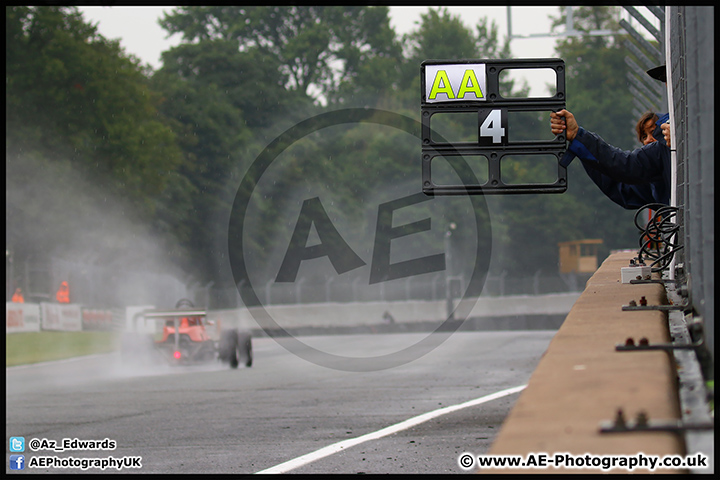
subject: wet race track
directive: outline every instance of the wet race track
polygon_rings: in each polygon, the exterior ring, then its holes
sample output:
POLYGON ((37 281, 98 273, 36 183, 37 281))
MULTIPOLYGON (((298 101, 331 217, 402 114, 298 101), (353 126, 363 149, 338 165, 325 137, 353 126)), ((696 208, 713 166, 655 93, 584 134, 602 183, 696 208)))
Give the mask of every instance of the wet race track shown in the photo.
MULTIPOLYGON (((135 467, 121 470, 127 473, 219 473, 246 474, 262 472, 323 473, 465 473, 457 463, 461 453, 485 454, 519 394, 547 347, 555 331, 456 332, 427 354, 401 365, 358 372, 317 365, 290 352, 271 337, 253 338, 254 366, 232 370, 219 364, 187 367, 152 366, 130 367, 113 354, 6 369, 6 442, 12 436, 25 437, 25 471, 79 473, 81 468, 29 468, 34 456, 35 467, 41 458, 124 458, 135 467), (58 450, 64 439, 115 441, 113 450, 58 450), (48 440, 43 449, 32 451, 31 440, 48 440)), ((394 334, 299 337, 302 341, 320 351, 351 357, 379 356, 418 342, 427 334, 399 333, 394 334)), ((103 472, 95 467, 86 472, 103 472)), ((104 472, 118 472, 110 466, 104 472)))

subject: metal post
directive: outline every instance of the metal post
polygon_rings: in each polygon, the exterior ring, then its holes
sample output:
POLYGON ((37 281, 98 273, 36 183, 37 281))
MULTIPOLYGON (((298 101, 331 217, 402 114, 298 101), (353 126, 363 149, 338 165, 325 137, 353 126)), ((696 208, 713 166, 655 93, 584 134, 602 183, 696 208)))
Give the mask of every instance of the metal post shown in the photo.
POLYGON ((330 302, 330 285, 333 281, 334 279, 333 275, 332 277, 331 275, 325 283, 325 292, 326 302, 330 302))
POLYGON ((452 231, 456 229, 456 223, 450 223, 444 237, 444 243, 446 259, 445 272, 446 300, 446 305, 447 319, 454 320, 452 292, 450 286, 451 268, 452 260, 450 240, 452 235, 452 231))
POLYGON ((508 41, 512 39, 513 35, 512 34, 512 26, 511 11, 511 7, 507 5, 506 9, 507 15, 507 35, 508 41))
POLYGON ((265 289, 266 296, 266 300, 265 305, 270 305, 271 303, 271 295, 270 291, 271 285, 273 281, 271 278, 266 284, 265 289))
POLYGON ((305 277, 301 277, 296 283, 296 291, 295 295, 296 297, 296 301, 297 305, 302 303, 301 294, 301 286, 304 281, 305 281, 305 277))
POLYGON ((538 269, 534 275, 533 280, 533 287, 534 293, 535 295, 539 295, 539 280, 540 274, 542 270, 538 269))
POLYGON ((12 298, 14 290, 15 279, 14 278, 13 260, 12 251, 6 247, 6 301, 12 298))

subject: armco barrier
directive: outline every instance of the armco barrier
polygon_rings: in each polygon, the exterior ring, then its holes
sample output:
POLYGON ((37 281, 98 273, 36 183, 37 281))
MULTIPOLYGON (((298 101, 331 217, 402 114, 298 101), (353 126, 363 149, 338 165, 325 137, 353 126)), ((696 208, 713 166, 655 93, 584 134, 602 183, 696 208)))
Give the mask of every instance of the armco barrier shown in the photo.
POLYGON ((27 332, 35 332, 40 331, 40 307, 36 304, 29 304, 6 302, 6 333, 27 332))
MULTIPOLYGON (((391 317, 394 322, 407 324, 427 322, 441 322, 447 318, 447 306, 445 300, 425 301, 414 300, 410 301, 388 302, 326 303, 286 305, 272 305, 264 308, 278 325, 286 329, 313 327, 323 328, 368 326, 385 324, 391 317)), ((533 296, 527 295, 496 297, 484 297, 466 300, 474 303, 467 317, 475 319, 490 318, 513 318, 519 316, 567 315, 581 293, 565 293, 533 296)), ((221 324, 223 328, 257 329, 259 326, 253 315, 258 307, 209 311, 207 319, 221 324)))

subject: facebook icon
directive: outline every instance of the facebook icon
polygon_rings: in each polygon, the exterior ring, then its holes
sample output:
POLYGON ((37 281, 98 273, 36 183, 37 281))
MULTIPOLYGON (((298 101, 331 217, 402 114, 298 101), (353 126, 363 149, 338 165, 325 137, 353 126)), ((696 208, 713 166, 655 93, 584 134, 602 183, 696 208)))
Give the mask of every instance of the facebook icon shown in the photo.
POLYGON ((24 468, 24 455, 10 455, 10 465, 9 465, 11 470, 23 470, 24 468))

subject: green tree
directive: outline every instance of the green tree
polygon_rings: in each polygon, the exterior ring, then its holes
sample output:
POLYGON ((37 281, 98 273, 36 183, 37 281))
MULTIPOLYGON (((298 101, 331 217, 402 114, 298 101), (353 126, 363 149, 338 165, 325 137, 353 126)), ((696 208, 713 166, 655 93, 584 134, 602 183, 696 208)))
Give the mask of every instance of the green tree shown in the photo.
POLYGON ((283 86, 317 99, 323 95, 329 95, 336 91, 339 85, 358 75, 363 75, 364 66, 378 56, 398 56, 398 46, 394 41, 394 34, 390 28, 387 7, 291 6, 273 7, 248 6, 244 7, 180 7, 164 17, 161 24, 169 33, 181 33, 187 42, 213 39, 236 40, 241 51, 256 47, 264 59, 275 58, 279 63, 277 73, 283 86))
POLYGON ((419 28, 409 34, 405 38, 409 61, 418 65, 426 59, 448 60, 468 58, 477 58, 478 51, 475 39, 472 32, 464 25, 459 15, 453 15, 445 8, 435 9, 429 8, 427 12, 422 14, 419 28))
MULTIPOLYGON (((392 50, 393 33, 389 28, 386 8, 330 7, 252 7, 244 8, 189 7, 176 9, 161 22, 170 33, 183 33, 184 43, 163 53, 163 67, 153 76, 153 84, 165 97, 160 110, 171 119, 188 159, 186 166, 178 174, 199 197, 192 203, 193 212, 184 225, 175 223, 183 238, 197 253, 196 264, 204 265, 203 278, 210 279, 213 271, 218 271, 219 253, 224 249, 218 243, 234 233, 221 231, 228 223, 217 220, 229 211, 239 179, 236 173, 246 171, 250 163, 275 136, 298 121, 319 111, 308 91, 341 102, 340 87, 326 81, 331 77, 344 88, 352 90, 357 78, 367 79, 367 89, 374 89, 375 73, 367 66, 392 50)), ((248 248, 260 258, 274 245, 272 224, 258 225, 248 248)), ((313 173, 290 167, 276 186, 279 196, 313 173)), ((258 199, 270 217, 276 217, 282 205, 258 199)), ((168 226, 175 210, 169 206, 164 213, 168 226)))
MULTIPOLYGON (((510 198, 497 201, 506 223, 505 249, 513 254, 507 256, 504 264, 509 272, 519 274, 523 270, 554 272, 557 267, 557 242, 589 238, 602 238, 604 243, 599 253, 601 259, 612 249, 633 247, 637 242, 632 221, 633 212, 626 211, 609 200, 589 178, 579 162, 575 161, 568 167, 568 189, 565 194, 510 198), (529 241, 532 245, 532 255, 521 254, 529 241)), ((557 41, 557 56, 564 59, 566 64, 567 107, 584 127, 596 131, 620 147, 633 148, 639 146, 629 133, 632 121, 630 113, 631 102, 626 83, 625 51, 614 37, 582 36, 557 41)), ((617 9, 613 7, 580 7, 574 9, 575 27, 582 31, 606 29, 617 30, 617 9)), ((525 171, 521 169, 513 171, 517 179, 527 181, 539 176, 536 168, 525 171)), ((566 23, 563 11, 554 22, 555 27, 566 23)), ((549 121, 545 116, 543 127, 547 130, 549 121)))
MULTIPOLYGON (((289 111, 308 109, 310 98, 303 94, 286 90, 282 78, 277 73, 282 66, 276 57, 263 52, 255 47, 241 50, 237 39, 202 39, 196 43, 184 43, 163 53, 163 66, 153 77, 159 87, 158 79, 162 79, 162 85, 169 85, 176 81, 197 86, 210 84, 215 85, 228 107, 239 111, 247 128, 254 130, 260 130, 270 127, 281 118, 286 117, 289 111)), ((195 103, 193 98, 182 97, 182 102, 195 103)), ((180 112, 183 106, 179 105, 173 107, 176 113, 180 112)))
MULTIPOLYGON (((87 250, 89 239, 95 236, 88 214, 106 202, 113 205, 121 216, 130 221, 149 221, 154 211, 156 194, 163 191, 167 184, 166 172, 174 170, 182 160, 175 136, 156 109, 158 99, 149 87, 147 79, 137 60, 126 55, 116 41, 109 41, 98 34, 95 27, 85 22, 76 7, 6 7, 6 163, 8 182, 8 242, 28 252, 47 253, 57 250, 87 250), (26 188, 32 187, 37 189, 34 197, 26 188)), ((96 246, 106 253, 123 247, 110 241, 96 246)))
POLYGON ((278 61, 254 48, 240 51, 237 39, 204 38, 196 43, 184 43, 163 53, 163 67, 153 74, 152 87, 162 94, 161 112, 171 121, 187 160, 175 175, 177 183, 163 199, 164 208, 160 216, 167 229, 173 232, 192 253, 184 267, 195 272, 204 283, 218 280, 216 273, 224 260, 220 258, 227 235, 227 216, 238 181, 234 174, 245 169, 278 129, 313 111, 311 100, 303 94, 286 90, 278 79, 278 61))
MULTIPOLYGON (((563 195, 514 195, 488 196, 487 200, 494 222, 492 226, 494 235, 493 256, 510 275, 526 275, 541 269, 547 274, 557 272, 557 243, 566 240, 601 237, 605 240, 605 249, 627 247, 635 242, 631 229, 623 228, 630 213, 624 211, 608 200, 587 177, 580 164, 572 164, 569 170, 569 190, 563 195)), ((611 39, 591 37, 560 42, 558 56, 565 59, 568 72, 566 76, 569 109, 580 118, 591 117, 596 125, 606 122, 615 97, 606 92, 622 90, 620 110, 632 104, 624 95, 627 91, 625 83, 624 51, 611 39)), ((405 79, 413 86, 408 88, 409 98, 416 103, 419 89, 419 64, 426 59, 493 58, 511 58, 507 42, 499 42, 496 26, 482 19, 476 27, 476 35, 464 28, 460 20, 445 9, 432 9, 422 16, 420 28, 404 38, 408 60, 405 79)), ((543 158, 512 158, 502 163, 503 180, 513 183, 553 182, 558 168, 543 158)), ((513 141, 549 138, 549 120, 546 114, 516 114, 513 120, 513 141)), ((585 11, 577 16, 578 28, 588 30, 617 28, 617 18, 611 9, 603 7, 597 12, 585 11)), ((519 87, 509 81, 500 90, 518 97, 528 96, 529 88, 524 84, 519 87)), ((459 120, 448 120, 444 130, 459 132, 476 130, 475 121, 469 127, 459 120)), ((621 122, 613 131, 622 131, 627 139, 628 122, 621 122)))
POLYGON ((73 7, 6 7, 7 61, 6 117, 10 145, 28 151, 52 152, 55 159, 62 158, 107 181, 113 181, 113 188, 134 200, 145 209, 152 209, 151 192, 164 188, 164 174, 181 160, 172 131, 157 118, 156 98, 148 86, 146 78, 137 61, 126 56, 116 41, 108 41, 97 34, 95 27, 84 22, 80 13, 73 7))
MULTIPOLYGON (((602 6, 573 7, 574 29, 584 32, 595 30, 612 30, 616 35, 572 36, 558 41, 556 48, 557 54, 565 60, 568 101, 568 108, 583 127, 597 133, 614 145, 626 149, 635 148, 637 141, 632 130, 636 120, 632 113, 632 95, 629 90, 627 76, 629 69, 624 59, 628 52, 623 45, 623 40, 628 36, 619 34, 620 7, 602 6)), ((566 23, 566 11, 563 9, 558 17, 553 19, 553 29, 566 23)))
MULTIPOLYGON (((557 271, 558 251, 557 242, 590 238, 603 238, 603 245, 599 252, 600 260, 612 249, 631 248, 637 244, 632 219, 634 212, 626 211, 609 200, 588 177, 579 161, 575 160, 568 168, 568 190, 563 195, 523 195, 489 199, 489 203, 497 213, 501 224, 498 228, 501 241, 494 251, 501 255, 503 268, 512 276, 539 270, 551 274, 557 271)), ((557 57, 564 59, 566 65, 567 107, 584 127, 599 133, 611 142, 625 149, 639 146, 631 134, 632 116, 630 112, 632 103, 626 83, 625 51, 618 36, 592 36, 586 35, 559 40, 556 47, 557 57)), ((586 32, 593 30, 618 30, 618 7, 574 7, 575 29, 586 32)), ((516 182, 531 182, 541 177, 540 166, 517 161, 509 170, 516 182)), ((565 10, 561 9, 560 14, 553 22, 554 28, 566 23, 565 10)), ((543 115, 541 134, 549 132, 549 119, 543 115)))
MULTIPOLYGON (((556 47, 557 55, 565 60, 567 69, 568 108, 583 127, 600 135, 611 144, 624 149, 632 149, 640 147, 632 128, 637 120, 632 113, 632 95, 628 87, 628 67, 624 60, 628 53, 623 44, 628 35, 617 34, 610 36, 593 36, 571 37, 558 42, 556 47)), ((576 194, 578 201, 584 203, 591 214, 584 217, 582 232, 585 238, 604 238, 603 254, 610 249, 636 247, 638 238, 632 221, 635 211, 626 211, 612 202, 590 181, 580 163, 576 160, 569 168, 571 192, 576 194)), ((574 27, 580 31, 603 30, 619 31, 620 7, 601 6, 573 8, 574 27)), ((553 28, 566 22, 566 12, 563 8, 553 22, 553 28)))

